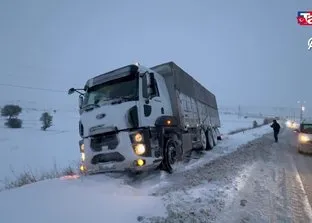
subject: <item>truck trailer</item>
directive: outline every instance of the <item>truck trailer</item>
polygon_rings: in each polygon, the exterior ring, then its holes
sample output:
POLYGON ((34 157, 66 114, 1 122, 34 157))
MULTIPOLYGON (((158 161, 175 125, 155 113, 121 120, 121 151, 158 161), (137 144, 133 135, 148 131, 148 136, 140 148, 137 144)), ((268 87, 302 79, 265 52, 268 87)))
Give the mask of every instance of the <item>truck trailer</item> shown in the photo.
POLYGON ((168 62, 149 68, 145 67, 139 64, 131 64, 97 76, 88 80, 82 89, 71 88, 67 93, 71 94, 75 92, 79 93, 79 110, 80 114, 79 131, 81 138, 79 142, 81 157, 80 171, 85 174, 113 171, 127 171, 140 172, 147 169, 159 167, 169 173, 173 172, 176 167, 192 149, 209 150, 213 148, 221 138, 219 132, 220 122, 216 98, 213 94, 198 82, 194 78, 173 62, 168 62))

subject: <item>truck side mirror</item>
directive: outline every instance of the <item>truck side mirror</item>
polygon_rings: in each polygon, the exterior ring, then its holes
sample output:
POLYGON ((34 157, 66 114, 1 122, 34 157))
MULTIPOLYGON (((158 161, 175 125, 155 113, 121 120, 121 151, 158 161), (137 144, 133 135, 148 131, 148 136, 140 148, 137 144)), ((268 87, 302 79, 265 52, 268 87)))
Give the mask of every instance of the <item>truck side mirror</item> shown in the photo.
POLYGON ((83 100, 83 96, 81 95, 79 95, 79 99, 78 104, 79 102, 79 108, 81 109, 82 108, 83 100))
POLYGON ((70 95, 74 93, 75 91, 75 89, 74 88, 70 88, 68 91, 69 96, 70 95))

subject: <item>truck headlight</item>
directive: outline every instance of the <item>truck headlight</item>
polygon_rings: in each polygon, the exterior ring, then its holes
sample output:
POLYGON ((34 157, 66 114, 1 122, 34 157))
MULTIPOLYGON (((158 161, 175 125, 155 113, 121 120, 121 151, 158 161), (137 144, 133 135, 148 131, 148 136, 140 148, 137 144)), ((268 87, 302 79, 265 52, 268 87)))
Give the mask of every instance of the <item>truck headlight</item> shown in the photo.
POLYGON ((144 144, 138 144, 134 146, 134 150, 137 155, 143 155, 145 153, 146 149, 144 144))
POLYGON ((80 147, 81 161, 84 162, 85 160, 85 150, 84 143, 82 143, 81 142, 80 147))
POLYGON ((81 144, 80 147, 80 152, 83 153, 85 152, 84 145, 85 144, 81 144))
POLYGON ((141 133, 136 133, 134 137, 135 142, 142 142, 143 141, 143 137, 141 133))
POLYGON ((81 161, 84 162, 85 160, 85 153, 83 151, 81 154, 81 161))
POLYGON ((300 135, 299 137, 299 141, 302 142, 308 142, 310 140, 308 136, 304 135, 300 135))

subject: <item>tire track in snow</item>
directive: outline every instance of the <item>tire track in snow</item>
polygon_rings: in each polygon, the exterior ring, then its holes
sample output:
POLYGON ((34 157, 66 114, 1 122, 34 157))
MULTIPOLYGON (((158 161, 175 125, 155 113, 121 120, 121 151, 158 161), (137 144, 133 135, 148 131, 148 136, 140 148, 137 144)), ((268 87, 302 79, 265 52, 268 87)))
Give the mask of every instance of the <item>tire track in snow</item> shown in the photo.
POLYGON ((291 210, 293 214, 293 218, 295 222, 307 222, 307 219, 309 220, 308 222, 312 222, 312 210, 305 190, 302 183, 301 178, 296 167, 292 158, 293 157, 289 157, 291 166, 292 171, 293 169, 292 175, 288 176, 287 179, 287 183, 291 197, 290 203, 291 205, 291 210))

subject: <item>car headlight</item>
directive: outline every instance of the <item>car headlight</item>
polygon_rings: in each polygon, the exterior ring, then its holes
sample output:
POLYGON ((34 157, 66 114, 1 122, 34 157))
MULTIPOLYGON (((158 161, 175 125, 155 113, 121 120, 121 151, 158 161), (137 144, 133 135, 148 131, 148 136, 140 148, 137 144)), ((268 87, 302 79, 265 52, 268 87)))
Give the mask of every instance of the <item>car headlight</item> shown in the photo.
POLYGON ((145 152, 146 151, 145 146, 144 144, 138 144, 134 146, 134 150, 137 155, 143 155, 145 152))
POLYGON ((307 136, 305 135, 300 135, 299 137, 299 141, 303 142, 307 142, 311 139, 307 136))

